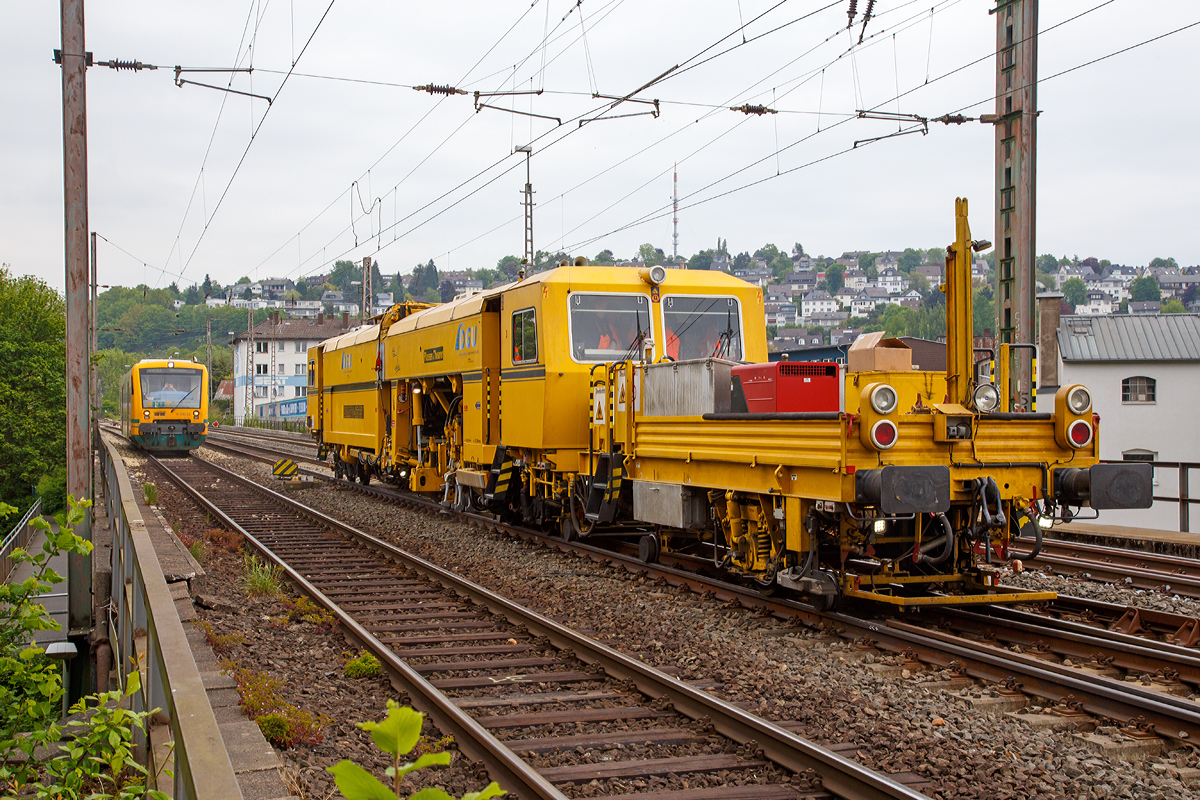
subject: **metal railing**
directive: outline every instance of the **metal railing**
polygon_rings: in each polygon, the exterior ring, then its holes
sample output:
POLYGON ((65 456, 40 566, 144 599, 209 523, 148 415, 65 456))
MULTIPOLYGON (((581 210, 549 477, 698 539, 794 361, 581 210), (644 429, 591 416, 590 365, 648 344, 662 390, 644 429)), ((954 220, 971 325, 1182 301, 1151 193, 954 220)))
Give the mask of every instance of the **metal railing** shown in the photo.
MULTIPOLYGON (((189 644, 142 517, 123 462, 107 438, 103 438, 103 499, 112 533, 112 608, 109 633, 122 683, 135 668, 141 672, 141 690, 132 697, 135 712, 159 707, 169 720, 173 745, 173 797, 180 800, 242 800, 241 791, 189 644)), ((144 733, 136 732, 139 753, 149 765, 165 756, 150 753, 144 733)))
POLYGON ((39 497, 21 519, 5 537, 0 546, 0 583, 7 582, 15 568, 17 563, 12 557, 13 551, 18 548, 27 549, 29 541, 34 530, 31 523, 33 519, 41 515, 42 501, 39 497))
POLYGON ((1147 463, 1156 469, 1156 487, 1157 485, 1157 469, 1173 469, 1178 471, 1177 495, 1173 497, 1165 495, 1161 496, 1156 494, 1152 498, 1154 502, 1169 502, 1179 504, 1179 532, 1190 532, 1190 506, 1200 504, 1200 498, 1190 498, 1189 481, 1189 472, 1194 469, 1200 469, 1200 462, 1144 461, 1106 461, 1102 463, 1124 464, 1133 463, 1147 463))

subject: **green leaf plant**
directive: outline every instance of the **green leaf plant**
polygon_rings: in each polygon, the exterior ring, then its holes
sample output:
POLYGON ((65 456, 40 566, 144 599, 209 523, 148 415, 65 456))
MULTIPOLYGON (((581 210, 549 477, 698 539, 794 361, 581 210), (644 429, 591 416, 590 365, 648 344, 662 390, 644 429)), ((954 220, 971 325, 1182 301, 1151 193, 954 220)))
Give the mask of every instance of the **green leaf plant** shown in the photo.
MULTIPOLYGON (((425 714, 400 705, 392 700, 387 700, 387 716, 383 721, 359 723, 358 727, 368 732, 377 746, 383 751, 392 755, 394 764, 385 771, 392 780, 394 786, 390 788, 361 766, 349 760, 343 760, 327 770, 334 775, 338 789, 349 800, 400 800, 400 787, 404 776, 416 770, 434 766, 450 765, 451 756, 449 752, 429 753, 421 755, 414 761, 401 763, 401 757, 410 753, 419 742, 425 714)), ((466 793, 460 800, 487 800, 507 794, 494 781, 481 791, 466 793)), ((440 788, 432 787, 423 789, 410 796, 407 800, 459 800, 440 788)))
MULTIPOLYGON (((77 501, 70 496, 68 510, 55 516, 60 529, 56 534, 42 517, 34 518, 31 524, 45 540, 40 550, 32 552, 17 547, 10 556, 14 562, 30 565, 31 573, 24 581, 0 584, 0 785, 6 789, 23 787, 36 777, 37 766, 33 759, 34 751, 58 741, 61 731, 58 724, 63 692, 60 666, 45 656, 45 650, 34 642, 35 631, 60 631, 60 626, 48 614, 38 598, 66 579, 49 566, 52 559, 61 552, 89 554, 92 545, 74 534, 73 529, 83 520, 91 501, 77 501)), ((0 520, 10 516, 17 509, 0 502, 0 520)))

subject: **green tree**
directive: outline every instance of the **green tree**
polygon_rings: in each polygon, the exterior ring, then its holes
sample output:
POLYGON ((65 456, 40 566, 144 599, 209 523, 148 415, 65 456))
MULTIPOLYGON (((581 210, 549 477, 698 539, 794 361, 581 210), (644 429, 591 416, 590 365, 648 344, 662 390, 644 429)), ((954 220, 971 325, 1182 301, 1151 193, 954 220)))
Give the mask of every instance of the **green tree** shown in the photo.
POLYGON ((803 247, 801 243, 796 242, 792 249, 792 255, 798 258, 805 256, 805 252, 803 247))
POLYGON ((749 254, 744 252, 741 252, 736 255, 733 260, 732 269, 737 270, 745 269, 750 265, 751 258, 749 254))
POLYGON ((1164 268, 1174 270, 1178 270, 1179 268, 1175 258, 1171 257, 1167 258, 1155 257, 1150 261, 1149 266, 1151 268, 1164 268))
POLYGON ((710 270, 712 265, 713 258, 709 251, 702 251, 692 257, 688 262, 689 269, 698 270, 710 270))
POLYGON ((653 244, 645 243, 638 247, 639 259, 647 266, 653 266, 661 264, 664 260, 665 256, 661 248, 655 248, 653 244))
POLYGON ((944 265, 946 254, 946 249, 942 247, 935 247, 924 251, 925 259, 925 264, 944 265))
POLYGON ((613 253, 610 249, 603 249, 593 258, 593 263, 601 265, 606 265, 613 264, 615 261, 613 253))
POLYGON ((1130 290, 1131 300, 1140 302, 1161 300, 1162 294, 1157 279, 1153 275, 1149 275, 1133 279, 1130 284, 1130 290))
POLYGON ((928 280, 925 276, 918 273, 910 276, 910 288, 915 290, 924 297, 930 294, 931 288, 928 280))
POLYGON ((924 259, 924 253, 913 248, 906 248, 898 259, 899 268, 906 273, 911 273, 912 269, 920 265, 924 259))
POLYGON ((997 325, 993 291, 992 287, 990 285, 974 289, 973 294, 973 331, 975 335, 981 335, 987 330, 995 330, 997 325))
POLYGON ((793 263, 790 257, 786 253, 780 252, 769 265, 775 278, 780 279, 787 275, 793 268, 793 263))
POLYGON ((766 336, 768 341, 777 338, 778 332, 778 327, 774 325, 766 325, 766 336))
POLYGON ((213 283, 208 273, 206 273, 202 288, 205 296, 209 296, 213 289, 213 283))
POLYGON ((509 278, 515 278, 521 266, 521 258, 513 255, 506 255, 497 262, 496 270, 500 273, 509 278))
POLYGON ((844 285, 844 275, 845 269, 844 265, 834 263, 825 269, 825 280, 828 292, 832 295, 837 293, 844 285))
POLYGON ((1074 306, 1079 306, 1086 303, 1086 294, 1087 290, 1084 281, 1077 277, 1073 277, 1063 282, 1061 289, 1066 299, 1074 306))
POLYGON ((241 298, 242 300, 249 301, 253 300, 254 295, 251 288, 247 287, 244 291, 241 298))
POLYGON ((1161 313, 1168 314, 1186 313, 1186 309, 1183 303, 1178 298, 1172 298, 1161 306, 1161 313))
POLYGON ((441 282, 438 289, 440 303, 446 303, 451 302, 454 298, 456 294, 456 288, 454 284, 451 280, 447 279, 441 282))
POLYGON ((0 372, 0 499, 24 511, 32 501, 31 491, 41 478, 65 468, 66 441, 65 352, 65 301, 59 294, 42 281, 30 276, 15 277, 6 265, 0 267, 0 364, 4 365, 0 372))
POLYGON ((873 280, 877 277, 877 271, 875 267, 875 262, 879 255, 878 253, 862 253, 858 258, 858 267, 868 274, 868 277, 873 280), (874 272, 874 277, 871 276, 874 272))
POLYGON ((1043 273, 1053 273, 1057 271, 1059 264, 1058 259, 1050 254, 1041 254, 1036 261, 1036 271, 1043 273))

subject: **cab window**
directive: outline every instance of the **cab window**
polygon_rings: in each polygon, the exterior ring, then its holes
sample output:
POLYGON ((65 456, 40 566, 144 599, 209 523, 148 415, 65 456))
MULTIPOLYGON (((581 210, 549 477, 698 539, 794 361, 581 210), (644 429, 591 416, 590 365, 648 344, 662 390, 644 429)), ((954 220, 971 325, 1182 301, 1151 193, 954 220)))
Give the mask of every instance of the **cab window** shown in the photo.
POLYGON ((695 297, 665 296, 662 302, 666 355, 676 360, 716 357, 737 361, 742 361, 742 339, 740 327, 740 309, 736 298, 727 296, 695 297))
POLYGON ((514 312, 512 318, 513 364, 537 362, 536 312, 534 308, 514 312))
POLYGON ((651 335, 651 329, 648 297, 641 294, 627 294, 617 295, 572 293, 569 298, 572 356, 578 362, 612 362, 635 356, 640 352, 642 341, 651 335))
POLYGON ((139 369, 143 408, 174 408, 199 409, 203 397, 201 389, 202 371, 195 369, 139 369))

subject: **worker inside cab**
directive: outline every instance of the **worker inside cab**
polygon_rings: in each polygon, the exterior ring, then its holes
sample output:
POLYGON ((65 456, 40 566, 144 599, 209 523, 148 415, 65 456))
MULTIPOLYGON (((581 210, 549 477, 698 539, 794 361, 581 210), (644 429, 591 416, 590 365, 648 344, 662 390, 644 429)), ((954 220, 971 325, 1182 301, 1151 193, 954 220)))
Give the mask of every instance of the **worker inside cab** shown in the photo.
POLYGON ((724 296, 700 297, 665 296, 662 301, 665 336, 665 354, 675 360, 687 360, 717 357, 737 361, 742 359, 740 309, 736 298, 724 296))
POLYGON ((620 295, 576 292, 571 294, 569 300, 572 356, 578 362, 608 362, 621 360, 639 353, 642 341, 651 335, 648 297, 641 294, 626 294, 620 295))

